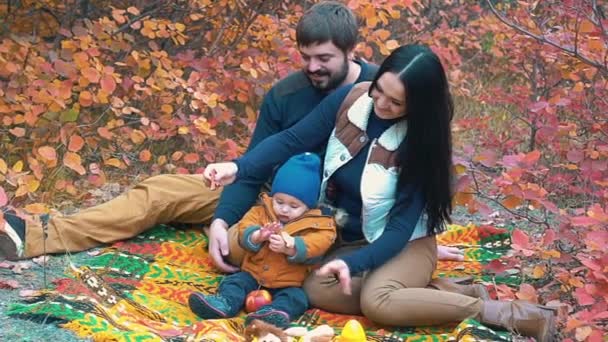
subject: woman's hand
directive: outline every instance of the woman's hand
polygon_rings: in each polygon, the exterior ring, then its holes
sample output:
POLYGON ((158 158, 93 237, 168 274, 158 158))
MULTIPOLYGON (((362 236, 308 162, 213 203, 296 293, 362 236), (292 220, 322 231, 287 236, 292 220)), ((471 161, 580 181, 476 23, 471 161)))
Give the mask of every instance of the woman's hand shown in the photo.
POLYGON ((456 247, 445 246, 441 245, 437 245, 437 256, 438 260, 447 261, 464 261, 464 251, 456 247))
POLYGON ((343 260, 339 259, 335 259, 325 264, 315 273, 319 276, 335 276, 339 280, 343 293, 347 295, 352 295, 351 278, 350 271, 347 264, 343 260))
POLYGON ((235 181, 238 168, 235 162, 224 162, 218 163, 209 164, 205 169, 203 176, 210 184, 210 189, 213 190, 217 189, 219 187, 231 184, 235 181))

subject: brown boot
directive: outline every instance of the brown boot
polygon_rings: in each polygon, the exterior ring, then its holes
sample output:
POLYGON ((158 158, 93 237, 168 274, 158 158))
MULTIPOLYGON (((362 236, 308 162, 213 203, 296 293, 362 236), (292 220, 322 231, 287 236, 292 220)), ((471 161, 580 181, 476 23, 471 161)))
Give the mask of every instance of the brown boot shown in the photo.
POLYGON ((444 291, 465 295, 470 297, 479 298, 485 300, 489 300, 490 298, 489 294, 485 286, 480 284, 463 285, 456 282, 447 278, 439 278, 433 279, 429 286, 429 287, 444 291))
POLYGON ((478 318, 481 323, 491 326, 503 328, 516 333, 529 337, 534 337, 537 342, 550 342, 555 341, 555 318, 556 310, 552 308, 518 300, 514 301, 500 301, 489 300, 484 301, 482 310, 478 318))

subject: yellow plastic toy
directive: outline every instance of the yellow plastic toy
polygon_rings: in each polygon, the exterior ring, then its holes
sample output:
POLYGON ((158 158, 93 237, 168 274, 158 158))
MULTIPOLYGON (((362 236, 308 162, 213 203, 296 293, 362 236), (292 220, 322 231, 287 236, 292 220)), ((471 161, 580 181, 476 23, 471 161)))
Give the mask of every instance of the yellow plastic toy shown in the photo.
POLYGON ((339 342, 366 342, 366 335, 364 330, 361 324, 357 320, 351 319, 345 325, 338 339, 339 342))

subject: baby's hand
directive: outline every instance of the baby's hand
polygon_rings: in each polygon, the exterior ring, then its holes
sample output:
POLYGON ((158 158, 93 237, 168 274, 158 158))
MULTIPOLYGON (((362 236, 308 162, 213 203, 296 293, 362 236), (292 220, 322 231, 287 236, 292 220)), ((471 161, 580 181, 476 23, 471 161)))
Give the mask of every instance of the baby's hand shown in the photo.
POLYGON ((286 244, 281 235, 277 234, 273 234, 268 238, 269 243, 269 247, 271 251, 278 253, 286 253, 287 249, 286 244))

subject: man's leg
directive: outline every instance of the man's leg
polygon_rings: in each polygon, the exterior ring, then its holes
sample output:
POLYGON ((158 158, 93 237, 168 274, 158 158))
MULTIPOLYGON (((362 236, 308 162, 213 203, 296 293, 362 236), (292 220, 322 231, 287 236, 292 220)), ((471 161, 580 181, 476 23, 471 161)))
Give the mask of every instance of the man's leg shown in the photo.
POLYGON ((82 251, 99 245, 133 237, 159 223, 179 222, 188 223, 209 223, 219 200, 220 191, 210 191, 203 181, 201 175, 161 175, 149 178, 112 200, 67 216, 54 216, 49 219, 47 224, 38 219, 26 223, 25 257, 34 257, 46 253, 54 253, 82 251))

